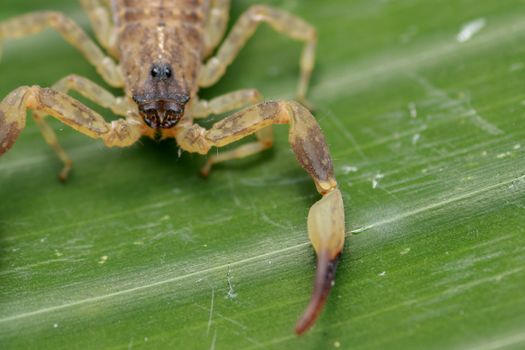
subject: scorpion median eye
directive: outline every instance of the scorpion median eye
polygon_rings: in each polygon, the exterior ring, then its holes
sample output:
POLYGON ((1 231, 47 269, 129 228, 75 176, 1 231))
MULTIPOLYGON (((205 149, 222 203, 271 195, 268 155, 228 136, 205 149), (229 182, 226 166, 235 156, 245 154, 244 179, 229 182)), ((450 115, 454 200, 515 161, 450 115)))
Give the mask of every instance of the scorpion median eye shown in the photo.
POLYGON ((171 78, 172 74, 172 71, 170 66, 164 66, 154 65, 150 72, 150 75, 154 78, 164 79, 171 78))
POLYGON ((172 74, 171 69, 170 67, 164 67, 164 76, 167 78, 171 78, 172 74))
POLYGON ((159 76, 160 74, 160 68, 155 66, 156 67, 153 67, 150 73, 153 78, 155 78, 159 76))

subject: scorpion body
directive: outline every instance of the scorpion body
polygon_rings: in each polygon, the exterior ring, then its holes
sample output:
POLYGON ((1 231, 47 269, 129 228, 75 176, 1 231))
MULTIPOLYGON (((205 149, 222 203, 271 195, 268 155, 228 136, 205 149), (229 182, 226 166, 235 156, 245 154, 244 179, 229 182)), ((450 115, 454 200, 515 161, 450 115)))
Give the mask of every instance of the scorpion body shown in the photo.
POLYGON ((155 0, 147 2, 136 0, 115 0, 113 4, 118 48, 117 57, 120 61, 124 77, 124 84, 127 95, 136 102, 145 121, 151 129, 162 131, 173 127, 184 114, 185 106, 198 92, 197 80, 204 54, 204 33, 206 14, 209 8, 209 1, 176 0, 172 1, 155 0))
POLYGON ((289 124, 289 142, 299 163, 311 176, 322 198, 311 207, 308 217, 308 234, 319 259, 312 298, 304 314, 297 323, 296 332, 301 335, 313 324, 325 301, 335 278, 335 268, 343 247, 345 235, 344 211, 342 197, 333 173, 332 161, 322 132, 309 110, 296 101, 261 101, 261 94, 255 89, 238 90, 207 101, 198 98, 199 88, 213 85, 222 77, 241 49, 260 23, 266 23, 279 32, 305 43, 300 63, 301 74, 297 91, 297 100, 304 101, 314 61, 317 36, 314 28, 303 20, 288 13, 268 6, 253 6, 241 16, 223 41, 229 17, 230 0, 80 0, 92 24, 95 35, 105 52, 73 21, 59 12, 35 12, 0 22, 0 49, 2 41, 24 37, 51 27, 81 52, 109 85, 124 89, 124 96, 117 97, 88 79, 75 75, 66 76, 48 89, 37 86, 23 86, 10 93, 0 104, 0 156, 10 149, 25 126, 27 110, 31 110, 33 118, 45 139, 65 165, 58 176, 65 181, 73 163, 60 145, 53 130, 44 119, 51 116, 89 137, 100 139, 109 147, 124 147, 132 145, 144 136, 156 139, 175 138, 182 150, 206 155, 214 147, 223 147, 254 133, 257 139, 226 152, 210 156, 201 172, 207 176, 213 164, 249 156, 271 147, 273 140, 271 125, 276 124, 289 124), (125 118, 108 123, 102 116, 68 95, 71 90, 125 118), (195 120, 236 110, 234 114, 217 122, 209 129, 202 128, 195 120))

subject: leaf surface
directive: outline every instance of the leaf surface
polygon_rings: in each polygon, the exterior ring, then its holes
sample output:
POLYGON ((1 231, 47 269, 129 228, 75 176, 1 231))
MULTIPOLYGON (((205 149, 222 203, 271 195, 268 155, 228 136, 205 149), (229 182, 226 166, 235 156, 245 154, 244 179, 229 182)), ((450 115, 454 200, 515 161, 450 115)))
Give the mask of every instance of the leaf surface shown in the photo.
MULTIPOLYGON (((276 148, 258 156, 217 166, 207 181, 197 175, 204 158, 184 153, 179 159, 174 142, 156 143, 146 140, 128 149, 108 149, 56 122, 51 122, 75 163, 71 179, 65 186, 56 180, 60 165, 31 120, 12 150, 0 158, 0 342, 3 348, 68 348, 287 349, 487 349, 525 347, 525 194, 525 29, 523 1, 434 0, 430 1, 399 0, 261 1, 234 1, 232 18, 236 18, 252 4, 264 3, 287 9, 314 24, 319 30, 318 64, 312 82, 310 97, 331 149, 346 207, 347 241, 332 294, 316 326, 301 339, 293 334, 293 325, 310 298, 316 260, 306 234, 307 210, 318 198, 314 185, 297 164, 288 146, 286 126, 276 127, 276 148)), ((203 93, 206 98, 237 89, 255 87, 271 98, 291 98, 295 88, 301 46, 261 27, 219 84, 203 93)), ((6 44, 0 64, 0 97, 21 85, 48 85, 73 72, 103 83, 91 66, 51 30, 37 36, 6 44)), ((75 2, 52 0, 44 2, 2 0, 0 20, 36 9, 62 10, 88 28, 87 20, 75 2)), ((111 112, 99 109, 110 120, 111 112)))

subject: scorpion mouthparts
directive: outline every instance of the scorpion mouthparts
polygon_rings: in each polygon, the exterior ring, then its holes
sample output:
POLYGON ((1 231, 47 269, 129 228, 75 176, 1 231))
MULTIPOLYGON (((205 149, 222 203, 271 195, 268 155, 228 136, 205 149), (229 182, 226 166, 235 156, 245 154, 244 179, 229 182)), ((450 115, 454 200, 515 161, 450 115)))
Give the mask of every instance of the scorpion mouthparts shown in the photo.
POLYGON ((150 128, 157 129, 169 129, 175 126, 180 120, 184 114, 184 105, 181 106, 179 103, 172 101, 154 101, 139 106, 139 110, 145 122, 150 128))
POLYGON ((296 324, 295 331, 297 335, 300 335, 307 331, 315 322, 319 314, 323 307, 331 289, 334 283, 336 269, 340 256, 340 252, 335 258, 331 259, 328 252, 324 250, 318 257, 316 276, 314 286, 314 290, 310 302, 305 311, 296 324))

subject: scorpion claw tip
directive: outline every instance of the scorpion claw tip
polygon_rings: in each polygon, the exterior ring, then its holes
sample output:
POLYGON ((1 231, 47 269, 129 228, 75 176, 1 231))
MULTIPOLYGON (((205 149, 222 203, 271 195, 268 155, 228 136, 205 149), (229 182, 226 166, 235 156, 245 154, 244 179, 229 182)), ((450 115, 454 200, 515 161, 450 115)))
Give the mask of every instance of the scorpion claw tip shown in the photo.
POLYGON ((336 255, 333 259, 330 258, 328 252, 325 252, 320 254, 318 258, 317 269, 313 293, 310 302, 305 311, 298 321, 295 328, 295 332, 297 335, 301 335, 307 331, 315 322, 324 305, 330 291, 334 283, 336 268, 340 257, 340 253, 336 255))

